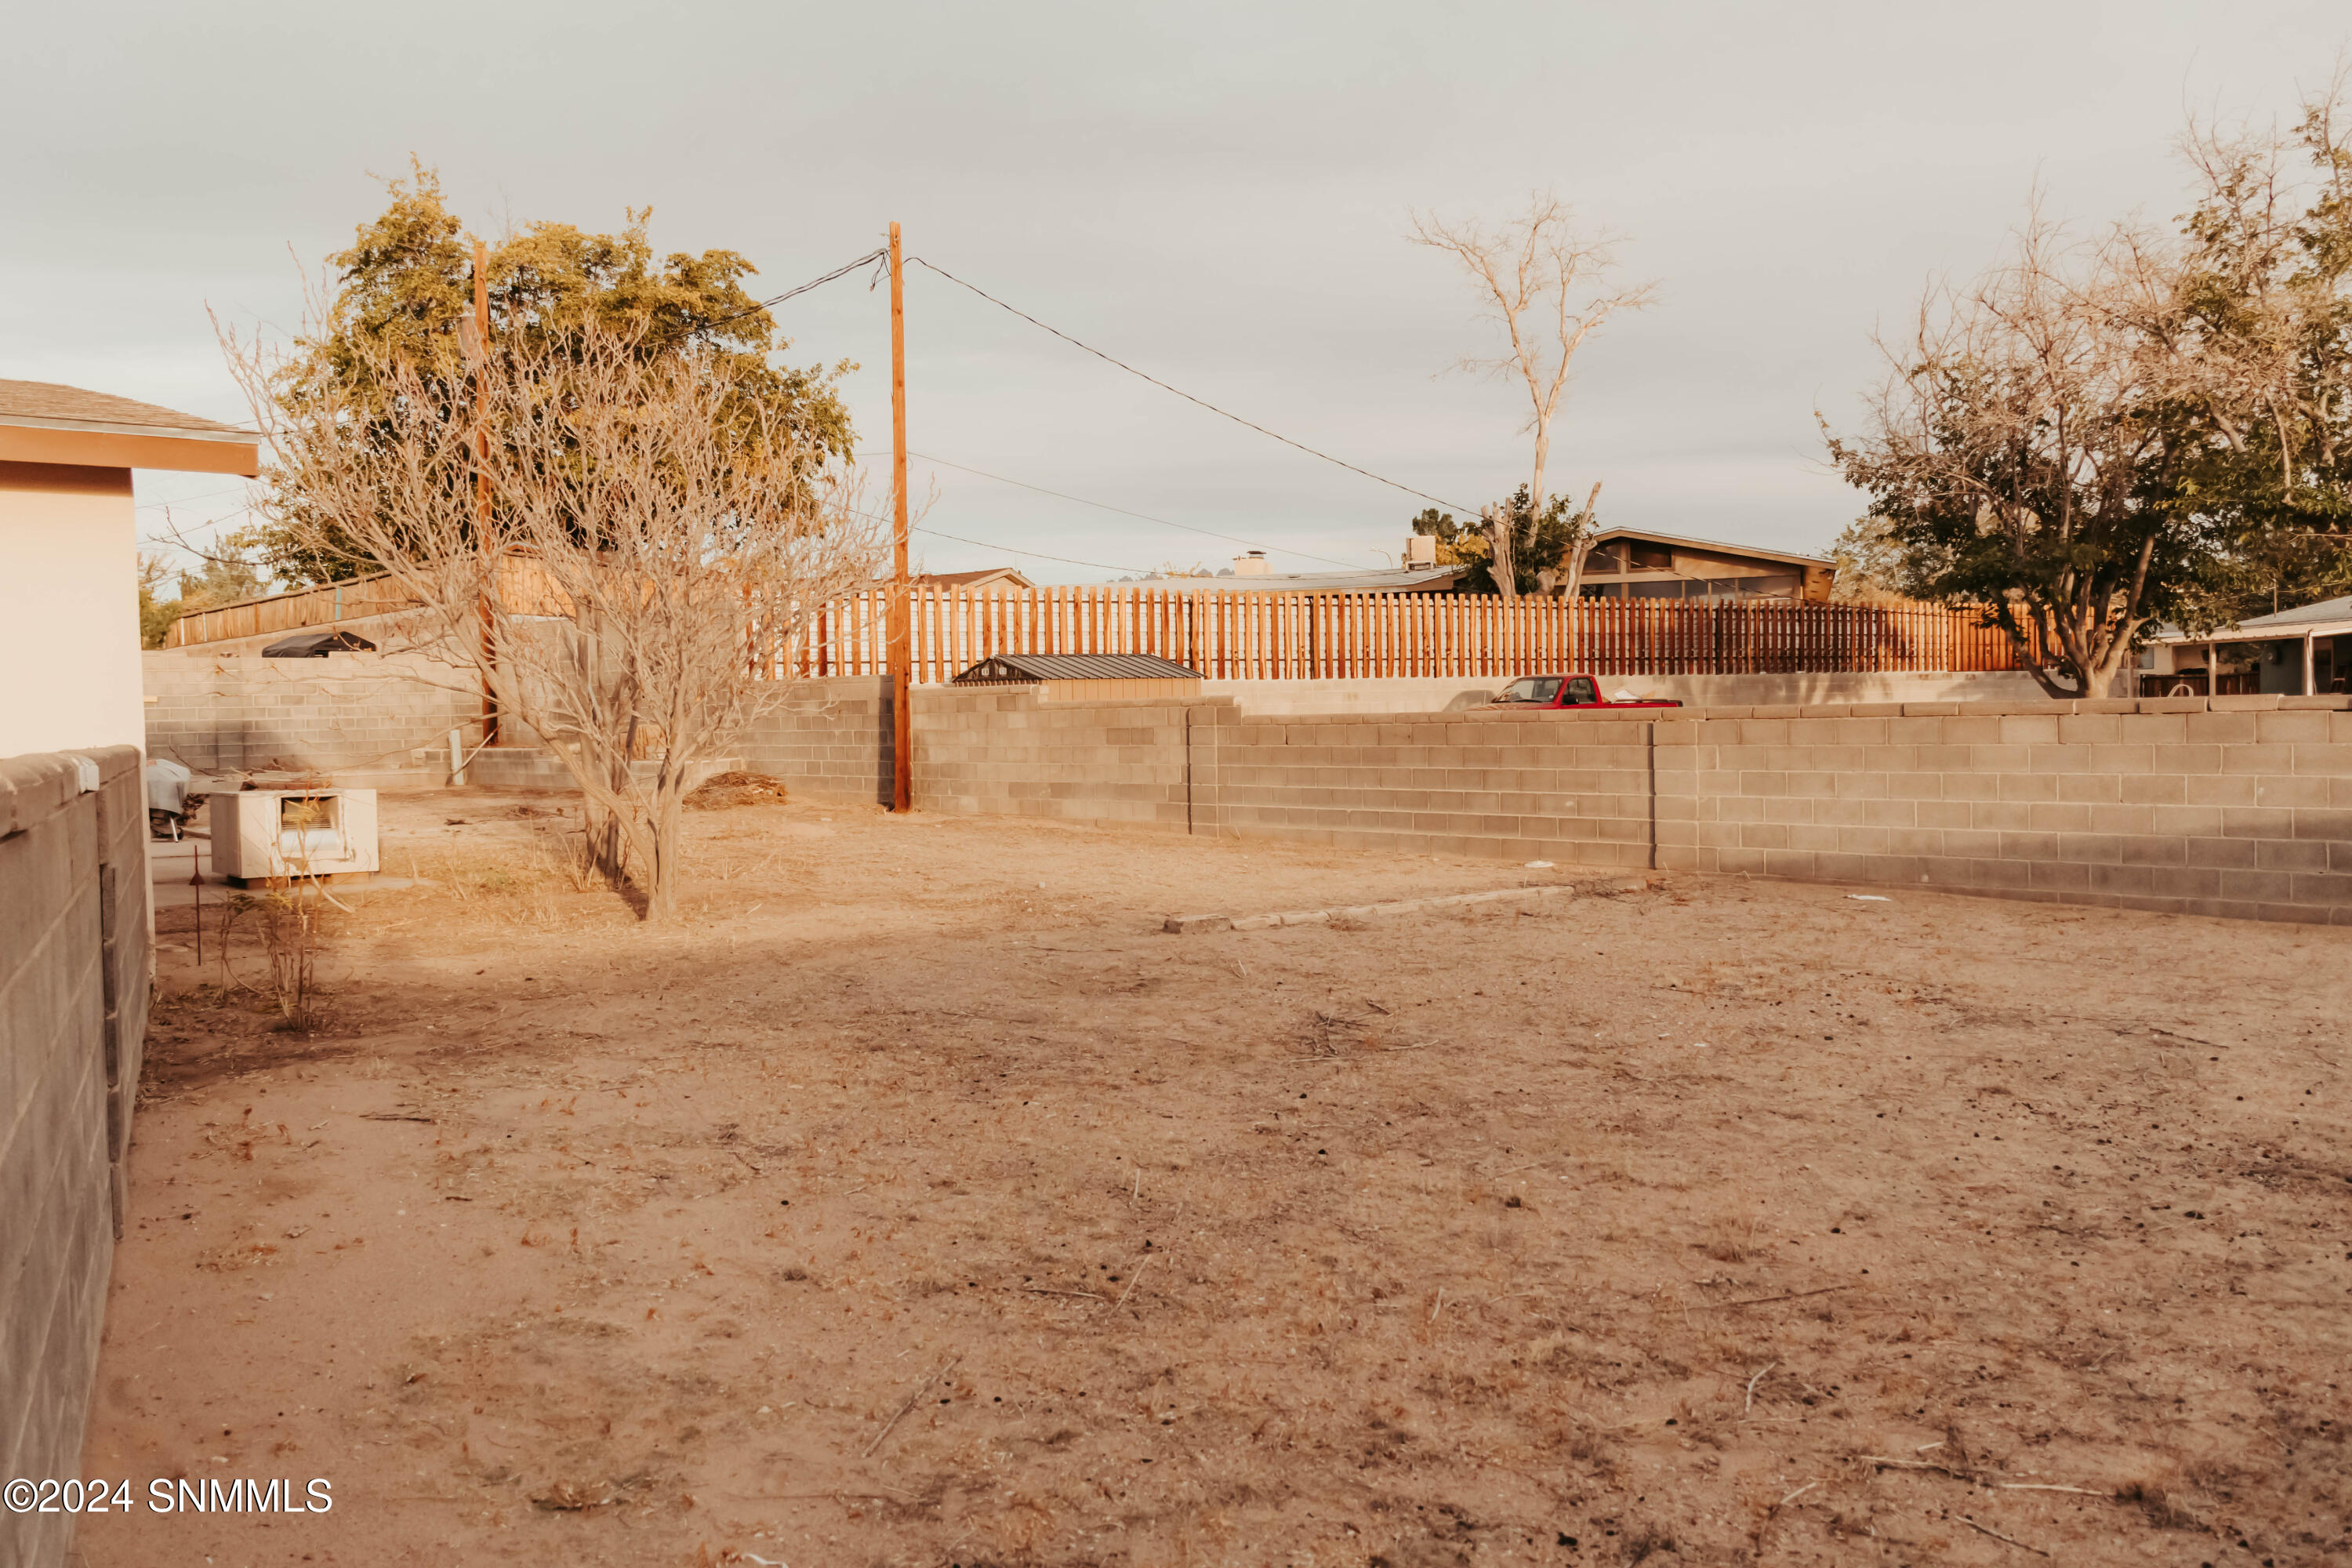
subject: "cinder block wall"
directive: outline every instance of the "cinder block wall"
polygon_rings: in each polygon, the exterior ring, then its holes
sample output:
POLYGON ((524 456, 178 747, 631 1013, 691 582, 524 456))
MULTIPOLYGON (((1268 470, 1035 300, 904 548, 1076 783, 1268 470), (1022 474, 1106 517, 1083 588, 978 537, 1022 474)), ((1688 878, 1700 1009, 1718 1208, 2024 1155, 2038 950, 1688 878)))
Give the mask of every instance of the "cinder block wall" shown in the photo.
POLYGON ((1036 816, 1388 849, 1950 889, 2217 915, 2352 924, 2352 716, 2343 697, 1724 708, 1580 713, 1507 710, 1419 715, 1246 716, 1230 702, 1045 704, 1027 693, 918 691, 915 804, 929 810, 1036 816))
POLYGON ((1695 713, 1656 725, 1660 867, 1958 890, 2225 916, 2352 923, 2352 718, 2340 699, 2222 698, 1979 707, 1948 704, 1695 713))
POLYGON ((914 690, 914 800, 924 809, 963 815, 1004 815, 1124 825, 1180 833, 1193 830, 1189 729, 1233 715, 1230 704, 1148 699, 1118 702, 1048 703, 1025 691, 933 687, 914 690))
POLYGON ((1574 723, 1509 722, 1500 714, 1255 718, 1221 713, 1222 721, 1195 726, 1196 820, 1202 826, 1242 837, 1274 837, 1362 848, 1556 858, 1588 864, 1648 867, 1651 837, 1650 711, 1591 714, 1574 723))
POLYGON ((479 741, 481 700, 478 691, 466 689, 464 674, 416 654, 341 653, 325 658, 282 659, 166 651, 143 654, 149 754, 175 759, 201 773, 220 774, 280 769, 332 771, 347 784, 446 782, 448 731, 460 729, 468 745, 479 741))
MULTIPOLYGON (((69 754, 39 754, 0 761, 0 1479, 76 1474, 99 1349, 111 1254, 124 1215, 126 1165, 152 973, 144 796, 140 752, 126 745, 84 754, 98 774, 98 788, 85 791, 83 762, 69 754)), ((53 1564, 63 1560, 72 1522, 68 1516, 0 1514, 0 1565, 53 1564)))
POLYGON ((891 797, 892 761, 891 686, 887 676, 806 678, 787 683, 781 706, 757 721, 731 750, 745 767, 782 779, 792 795, 812 800, 887 804, 891 797))

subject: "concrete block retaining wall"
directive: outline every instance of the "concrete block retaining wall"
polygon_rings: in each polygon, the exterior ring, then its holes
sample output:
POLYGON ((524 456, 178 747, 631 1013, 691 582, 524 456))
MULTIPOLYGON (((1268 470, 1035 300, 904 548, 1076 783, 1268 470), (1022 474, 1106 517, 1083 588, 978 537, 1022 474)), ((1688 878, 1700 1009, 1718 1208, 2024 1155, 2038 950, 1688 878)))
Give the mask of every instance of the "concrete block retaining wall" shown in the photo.
POLYGON ((1660 867, 1975 891, 2213 915, 2352 923, 2352 717, 2339 699, 2225 698, 2037 705, 1984 710, 1955 704, 1813 710, 1733 718, 1705 711, 1655 726, 1660 867))
MULTIPOLYGON (((325 658, 285 659, 166 651, 143 655, 149 754, 172 758, 207 776, 282 770, 320 772, 351 787, 436 788, 449 783, 447 732, 457 728, 470 748, 480 739, 480 699, 461 672, 418 654, 337 654, 325 658)), ((782 706, 756 721, 733 751, 742 765, 772 773, 812 799, 887 802, 890 784, 889 683, 886 676, 800 679, 786 687, 782 706)), ((529 731, 509 720, 504 746, 479 752, 469 766, 469 782, 509 788, 568 788, 568 775, 534 746, 529 731)))
MULTIPOLYGON (((1458 697, 1445 681, 1231 683, 1243 697, 1043 703, 1031 691, 924 687, 914 692, 916 804, 924 807, 1390 848, 1922 886, 2269 918, 2332 920, 2352 905, 2352 737, 2341 698, 2237 698, 2054 702, 1886 697, 1933 682, 1969 693, 2022 676, 1625 677, 1624 685, 1707 701, 1673 712, 1383 711, 1374 705, 1412 698, 1437 707, 1458 697), (1724 702, 1738 692, 1845 698, 1775 707, 1724 702), (1287 704, 1343 696, 1368 705, 1352 712, 1286 713, 1287 704)), ((367 757, 409 747, 412 783, 446 781, 446 731, 478 716, 478 699, 415 684, 384 655, 282 662, 150 654, 152 749, 210 772, 284 763, 367 784, 367 757)), ((887 677, 801 680, 730 749, 741 765, 775 775, 803 799, 887 802, 892 762, 887 677)), ((563 782, 518 766, 480 763, 480 783, 563 782)))
MULTIPOLYGON (((127 1161, 152 972, 144 795, 137 749, 114 746, 85 754, 39 754, 0 761, 0 1478, 71 1476, 77 1469, 100 1344, 111 1252, 125 1210, 127 1161)), ((69 1516, 0 1513, 0 1568, 60 1563, 68 1542, 69 1516)))
POLYGON ((892 780, 891 682, 887 676, 804 678, 787 684, 781 707, 757 720, 731 749, 744 767, 780 778, 795 797, 845 803, 889 802, 892 780))
POLYGON ((1416 715, 1247 716, 1229 701, 1045 704, 1023 692, 917 691, 916 805, 938 812, 1010 815, 1423 853, 1439 852, 1956 890, 2204 914, 2352 924, 2352 715, 2344 698, 2232 698, 2070 702, 1858 704, 1580 713, 1516 710, 1416 715))
POLYGON ((1193 727, 1199 742, 1196 818, 1206 828, 1244 837, 1274 837, 1360 848, 1554 858, 1584 864, 1645 868, 1650 865, 1651 786, 1648 710, 1626 715, 1595 715, 1578 724, 1510 724, 1483 714, 1257 718, 1239 715, 1193 727))
POLYGON ((178 760, 201 774, 221 775, 278 769, 329 772, 348 787, 436 785, 447 782, 447 732, 457 728, 470 746, 480 739, 481 700, 478 690, 467 689, 465 674, 417 654, 340 653, 324 658, 282 659, 166 651, 143 654, 149 754, 178 760))
POLYGON ((965 815, 1003 815, 1117 824, 1182 833, 1198 829, 1190 798, 1196 745, 1188 736, 1195 718, 1232 717, 1231 706, 1155 700, 1107 703, 1048 703, 1019 689, 918 688, 914 692, 914 801, 920 808, 965 815))

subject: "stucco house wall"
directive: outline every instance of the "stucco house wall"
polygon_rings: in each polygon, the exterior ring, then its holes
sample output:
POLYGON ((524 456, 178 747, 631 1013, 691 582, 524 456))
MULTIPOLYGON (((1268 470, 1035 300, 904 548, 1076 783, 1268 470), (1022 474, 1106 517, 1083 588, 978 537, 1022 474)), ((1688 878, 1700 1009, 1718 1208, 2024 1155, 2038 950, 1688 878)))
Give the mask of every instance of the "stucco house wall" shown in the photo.
POLYGON ((256 438, 225 425, 124 398, 57 384, 0 379, 0 757, 116 746, 145 747, 145 720, 141 664, 133 469, 147 468, 253 476, 259 470, 256 438))
POLYGON ((0 702, 0 756, 145 743, 136 591, 137 549, 131 469, 64 464, 0 461, 0 668, 9 671, 6 696, 0 702))

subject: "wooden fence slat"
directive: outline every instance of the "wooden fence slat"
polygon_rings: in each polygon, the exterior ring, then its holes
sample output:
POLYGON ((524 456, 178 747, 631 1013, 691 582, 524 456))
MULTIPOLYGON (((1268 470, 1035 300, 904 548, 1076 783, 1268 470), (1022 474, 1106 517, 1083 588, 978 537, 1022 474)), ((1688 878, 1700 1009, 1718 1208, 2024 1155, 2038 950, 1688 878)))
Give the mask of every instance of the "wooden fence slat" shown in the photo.
MULTIPOLYGON (((1213 679, 1504 678, 1577 667, 1601 675, 2017 670, 2029 668, 2045 654, 2039 628, 2029 627, 2021 647, 1970 608, 1913 604, 1858 605, 1729 600, 1521 599, 1354 591, 1327 595, 1282 591, 1053 585, 1017 592, 916 587, 909 595, 910 667, 919 681, 944 683, 972 664, 999 653, 1146 653, 1189 663, 1213 679)), ((761 674, 869 675, 886 672, 889 588, 880 586, 847 595, 798 621, 782 605, 745 603, 750 665, 761 674)), ((319 585, 268 598, 193 612, 175 622, 167 642, 184 648, 375 616, 406 606, 387 576, 319 585)))

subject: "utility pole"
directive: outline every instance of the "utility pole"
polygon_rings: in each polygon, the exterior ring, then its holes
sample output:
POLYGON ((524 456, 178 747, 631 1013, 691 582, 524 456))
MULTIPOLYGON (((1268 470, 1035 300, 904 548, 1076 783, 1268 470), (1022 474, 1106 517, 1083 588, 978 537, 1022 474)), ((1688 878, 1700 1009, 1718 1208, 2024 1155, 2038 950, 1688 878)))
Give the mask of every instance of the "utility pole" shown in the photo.
MULTIPOLYGON (((482 376, 487 367, 489 326, 486 242, 477 238, 473 252, 474 331, 477 402, 474 437, 477 473, 475 505, 478 545, 488 554, 489 551, 490 500, 486 426, 479 401, 482 376)), ((482 747, 496 745, 499 736, 499 715, 493 683, 496 650, 492 612, 487 588, 478 604, 483 650, 481 707, 482 747)), ((498 568, 494 558, 486 563, 491 574, 498 568)))
POLYGON ((893 812, 905 813, 911 809, 910 616, 908 563, 908 440, 904 342, 904 310, 900 226, 895 220, 889 225, 888 247, 890 271, 891 383, 893 421, 894 572, 888 625, 888 661, 893 679, 893 812))

